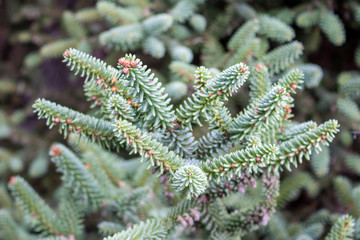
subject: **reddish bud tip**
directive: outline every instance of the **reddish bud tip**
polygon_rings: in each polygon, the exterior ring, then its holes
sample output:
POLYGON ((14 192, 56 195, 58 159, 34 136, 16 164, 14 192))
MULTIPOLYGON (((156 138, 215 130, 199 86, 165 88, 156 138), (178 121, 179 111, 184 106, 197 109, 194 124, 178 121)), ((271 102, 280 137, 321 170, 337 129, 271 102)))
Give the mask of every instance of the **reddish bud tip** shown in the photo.
POLYGON ((112 92, 116 92, 118 88, 116 87, 112 87, 111 90, 112 92))
POLYGON ((128 99, 127 104, 132 105, 132 101, 130 99, 129 101, 128 99))
POLYGON ((286 114, 287 115, 284 115, 285 120, 286 119, 289 119, 290 117, 290 116, 286 114))
POLYGON ((130 63, 130 61, 126 59, 125 58, 122 65, 126 68, 129 67, 130 63))
POLYGON ((54 122, 56 124, 58 124, 60 122, 60 118, 59 117, 55 117, 54 122))
POLYGON ((51 156, 54 157, 60 154, 62 154, 62 150, 54 146, 51 148, 51 156))
POLYGON ((297 87, 298 86, 294 83, 293 83, 290 85, 292 89, 296 89, 297 87))
POLYGON ((90 167, 90 163, 89 165, 88 163, 83 166, 87 169, 91 168, 90 167))
POLYGON ((147 152, 150 157, 152 154, 152 150, 148 150, 147 152))
POLYGON ((16 177, 12 176, 11 178, 10 176, 9 184, 14 184, 16 179, 16 177))
POLYGON ((261 163, 261 158, 260 157, 256 157, 256 161, 257 163, 261 163))
POLYGON ((123 73, 126 74, 129 72, 129 68, 128 67, 124 67, 123 69, 123 73))
POLYGON ((126 186, 125 182, 121 181, 118 181, 118 187, 121 188, 122 188, 126 186))
POLYGON ((257 64, 255 68, 255 72, 256 71, 260 70, 263 66, 261 64, 257 64))
POLYGON ((234 164, 233 162, 231 165, 232 168, 235 168, 236 166, 235 162, 234 164))
POLYGON ((136 103, 134 104, 134 108, 136 108, 140 105, 137 103, 136 103))
POLYGON ((322 135, 321 137, 322 139, 326 139, 326 135, 322 135))
POLYGON ((260 108, 258 106, 254 108, 254 110, 258 110, 260 108))
POLYGON ((223 93, 220 89, 218 92, 217 90, 217 95, 221 96, 223 93))
POLYGON ((124 63, 125 58, 119 58, 118 61, 119 64, 121 65, 125 64, 124 63))
POLYGON ((280 94, 282 94, 284 92, 283 89, 281 89, 277 92, 280 94))
POLYGON ((111 83, 114 84, 117 82, 117 79, 114 77, 111 78, 111 83))
POLYGON ((224 171, 224 167, 220 167, 219 170, 220 171, 224 171))
POLYGON ((104 79, 100 78, 98 80, 97 78, 97 82, 96 80, 97 84, 100 84, 98 85, 102 84, 103 80, 104 79))
POLYGON ((65 57, 70 56, 72 54, 68 51, 65 51, 63 55, 65 57))
POLYGON ((284 127, 280 127, 280 131, 284 131, 286 129, 284 127))
POLYGON ((73 121, 69 118, 67 118, 66 121, 67 124, 71 124, 72 122, 73 121))
POLYGON ((136 62, 138 61, 133 60, 130 62, 130 66, 133 68, 136 67, 138 63, 136 62))
POLYGON ((246 68, 244 67, 240 68, 240 69, 244 74, 246 72, 246 68))
POLYGON ((92 100, 97 100, 98 98, 98 96, 92 96, 92 100))
POLYGON ((102 104, 101 100, 100 102, 99 100, 97 103, 98 106, 101 106, 102 104))
POLYGON ((165 171, 169 171, 170 168, 169 167, 165 167, 165 171))
POLYGON ((286 112, 291 113, 292 112, 291 108, 287 105, 283 108, 285 108, 286 112))

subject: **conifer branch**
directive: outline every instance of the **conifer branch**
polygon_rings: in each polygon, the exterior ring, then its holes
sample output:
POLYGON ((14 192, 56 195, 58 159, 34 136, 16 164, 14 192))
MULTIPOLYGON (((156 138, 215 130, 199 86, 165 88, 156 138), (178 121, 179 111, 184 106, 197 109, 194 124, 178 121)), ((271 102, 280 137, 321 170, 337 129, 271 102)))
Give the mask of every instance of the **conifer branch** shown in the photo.
POLYGON ((49 234, 58 235, 62 232, 61 225, 58 218, 56 214, 45 202, 31 187, 22 177, 18 176, 16 177, 12 177, 9 184, 9 187, 16 201, 17 205, 21 207, 23 214, 33 217, 33 224, 36 230, 44 233, 45 234, 49 234))
POLYGON ((119 58, 119 68, 123 73, 123 75, 129 79, 129 85, 135 90, 131 93, 136 96, 136 101, 141 103, 136 110, 144 114, 144 119, 151 129, 161 127, 164 129, 168 126, 172 127, 172 123, 175 119, 175 116, 170 100, 164 92, 164 88, 162 88, 161 84, 151 71, 134 55, 126 55, 125 58, 119 58))
POLYGON ((101 119, 97 119, 93 117, 83 114, 43 99, 38 99, 33 105, 34 110, 38 115, 39 118, 43 118, 47 120, 47 125, 51 128, 58 124, 60 133, 64 133, 65 138, 70 132, 76 132, 76 133, 91 139, 94 141, 96 140, 102 145, 104 145, 109 148, 112 147, 119 149, 120 145, 116 142, 116 138, 113 132, 113 127, 110 122, 101 119))
POLYGON ((200 114, 208 108, 211 108, 212 103, 220 100, 227 99, 227 97, 231 96, 233 92, 237 91, 240 86, 245 82, 249 75, 248 67, 245 64, 241 63, 228 68, 224 71, 211 80, 202 88, 198 90, 180 106, 176 111, 177 115, 177 119, 181 122, 186 124, 187 126, 191 127, 190 123, 196 121, 200 126, 201 124, 198 118, 199 118, 200 114))
POLYGON ((96 208, 103 199, 104 195, 98 183, 94 177, 88 172, 85 165, 78 159, 76 155, 60 143, 52 145, 50 154, 52 158, 50 159, 57 165, 57 170, 63 174, 62 178, 64 185, 73 191, 75 198, 80 195, 81 197, 81 201, 84 201, 85 205, 96 208))

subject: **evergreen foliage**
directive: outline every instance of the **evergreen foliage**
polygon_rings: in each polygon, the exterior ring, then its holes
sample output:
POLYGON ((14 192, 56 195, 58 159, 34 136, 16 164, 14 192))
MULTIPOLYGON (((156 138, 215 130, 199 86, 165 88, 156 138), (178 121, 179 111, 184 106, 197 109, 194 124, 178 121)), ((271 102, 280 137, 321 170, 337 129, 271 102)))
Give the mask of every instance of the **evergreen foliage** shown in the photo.
MULTIPOLYGON (((318 126, 310 123, 284 136, 279 135, 278 129, 289 120, 293 99, 290 95, 302 84, 303 73, 296 68, 278 80, 275 84, 271 84, 266 66, 257 65, 253 70, 263 78, 252 80, 250 87, 254 91, 251 105, 233 119, 223 103, 244 84, 250 74, 249 67, 242 63, 236 64, 213 76, 208 69, 201 67, 195 72, 196 82, 196 92, 177 108, 175 114, 160 83, 143 63, 132 54, 119 59, 118 70, 78 50, 70 49, 64 53, 65 60, 86 78, 86 83, 93 82, 102 86, 96 96, 101 96, 106 105, 98 110, 103 113, 103 119, 98 119, 55 104, 45 100, 37 100, 34 107, 40 118, 45 118, 50 128, 56 125, 67 135, 70 131, 77 135, 119 150, 125 146, 132 154, 138 153, 141 157, 141 162, 145 162, 164 181, 169 183, 175 194, 191 199, 197 199, 186 209, 178 210, 167 217, 144 221, 135 220, 139 223, 105 239, 144 238, 163 239, 175 225, 174 219, 184 226, 192 225, 204 216, 204 225, 216 229, 215 237, 221 232, 236 236, 241 228, 243 233, 267 224, 274 210, 278 193, 278 175, 283 168, 291 169, 290 164, 296 165, 304 158, 309 159, 312 149, 321 150, 320 146, 331 142, 338 127, 337 121, 331 120, 318 126), (245 192, 245 187, 250 184, 258 195, 259 202, 233 214, 226 213, 226 207, 243 208, 231 200, 237 198, 234 191, 245 192), (194 123, 201 125, 200 116, 210 123, 210 133, 199 140, 193 138, 191 132, 194 123), (230 151, 231 147, 240 142, 244 146, 230 151), (223 181, 231 181, 237 186, 237 190, 223 181), (313 127, 305 132, 300 130, 310 125, 313 127), (270 132, 276 137, 271 140, 267 137, 270 132), (213 190, 224 188, 230 190, 223 192, 213 190), (156 129, 159 135, 152 133, 156 129), (249 217, 254 220, 247 223, 249 217)), ((144 195, 145 188, 138 188, 134 192, 121 197, 114 185, 124 186, 123 182, 112 169, 115 162, 104 160, 98 155, 105 150, 94 151, 95 146, 77 143, 71 135, 71 144, 80 151, 82 157, 79 158, 62 144, 53 144, 50 154, 57 168, 63 175, 62 179, 65 187, 71 187, 70 193, 77 203, 94 211, 100 207, 112 208, 118 216, 132 216, 137 212, 136 204, 144 195)), ((79 220, 81 213, 63 211, 64 216, 74 219, 74 224, 69 224, 67 228, 73 227, 63 235, 73 234, 81 235, 82 229, 79 220)), ((123 228, 115 223, 104 223, 99 226, 102 232, 108 234, 123 228)), ((85 83, 84 87, 88 94, 90 85, 85 83)), ((292 199, 293 193, 286 197, 285 192, 282 197, 292 199)), ((47 215, 55 216, 49 208, 47 215)), ((50 233, 61 232, 50 229, 50 233)), ((70 203, 64 202, 62 207, 70 203)))
MULTIPOLYGON (((94 3, 62 4, 72 10, 51 9, 54 3, 38 2, 46 11, 31 5, 8 1, 5 5, 14 32, 26 25, 29 30, 12 34, 3 46, 14 46, 19 52, 31 49, 14 76, 21 76, 23 85, 6 78, 0 80, 0 100, 13 101, 11 106, 0 109, 0 144, 6 143, 0 149, 0 212, 0 239, 66 239, 70 240, 99 238, 110 239, 354 239, 360 239, 360 189, 357 182, 360 169, 356 136, 360 121, 359 98, 360 94, 359 75, 356 71, 343 72, 338 76, 336 89, 334 77, 339 70, 359 65, 360 49, 353 40, 360 23, 360 5, 355 1, 301 1, 290 7, 284 2, 179 0, 159 1, 99 0, 94 3), (30 138, 23 128, 33 128, 34 123, 29 124, 29 104, 18 110, 19 101, 29 100, 28 83, 37 83, 36 94, 40 95, 33 105, 34 111, 51 128, 58 128, 65 139, 51 145, 59 135, 52 131, 30 138), (86 106, 77 102, 78 92, 68 99, 63 88, 70 84, 77 90, 78 82, 47 67, 57 63, 45 59, 62 56, 69 69, 84 79, 84 93, 92 110, 84 113, 86 106), (49 93, 39 89, 48 75, 63 78, 61 88, 46 80, 49 93), (322 46, 329 47, 322 62, 317 57, 322 46), (340 139, 334 139, 340 127, 338 121, 329 118, 340 119, 342 133, 340 139), (3 184, 8 180, 13 202, 3 184), (51 31, 50 36, 43 36, 41 28, 51 31), (29 177, 9 177, 15 174, 25 174, 29 177), (349 59, 346 49, 354 49, 349 59), (330 59, 339 59, 336 64, 329 64, 330 59), (297 210, 300 202, 309 203, 297 210), (61 174, 50 175, 55 168, 61 174), (320 64, 308 63, 309 58, 320 64), (45 157, 49 147, 49 160, 45 157), (32 51, 41 45, 39 52, 32 51), (93 232, 97 225, 98 235, 93 232), (119 64, 113 67, 116 58, 119 64)), ((9 49, 3 57, 13 56, 9 49)))

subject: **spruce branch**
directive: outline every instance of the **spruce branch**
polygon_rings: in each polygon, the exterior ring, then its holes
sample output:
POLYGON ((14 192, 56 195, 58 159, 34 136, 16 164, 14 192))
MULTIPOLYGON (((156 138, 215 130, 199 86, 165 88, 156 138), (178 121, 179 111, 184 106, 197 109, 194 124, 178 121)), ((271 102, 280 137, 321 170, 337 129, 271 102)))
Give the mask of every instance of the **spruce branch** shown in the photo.
POLYGON ((205 174, 199 167, 191 165, 186 165, 179 168, 174 175, 172 179, 172 186, 178 191, 185 191, 187 198, 190 199, 194 197, 197 197, 205 191, 207 186, 207 177, 205 174))
POLYGON ((158 35, 165 31, 166 31, 172 26, 173 22, 173 18, 170 14, 164 13, 160 13, 162 14, 159 14, 149 17, 142 21, 142 24, 144 28, 144 31, 149 35, 158 35))
POLYGON ((293 42, 283 45, 271 51, 265 55, 260 59, 260 62, 263 62, 268 68, 271 76, 275 74, 277 74, 283 71, 294 63, 296 59, 298 59, 301 54, 302 54, 304 46, 299 42, 297 41, 293 41, 293 42))
POLYGON ((320 20, 319 25, 321 29, 332 43, 337 46, 339 46, 343 45, 346 40, 345 29, 343 24, 339 17, 335 14, 326 10, 322 10, 320 14, 320 20))
POLYGON ((189 128, 183 127, 178 128, 180 129, 170 129, 166 134, 163 141, 165 143, 167 143, 167 147, 183 158, 189 158, 194 157, 198 147, 198 143, 189 128))
POLYGON ((117 6, 115 3, 106 1, 100 1, 96 3, 96 8, 99 14, 104 18, 111 24, 115 26, 119 24, 128 24, 135 23, 139 20, 141 16, 141 12, 137 11, 133 8, 129 8, 117 6))
POLYGON ((122 25, 103 32, 99 36, 99 40, 102 45, 108 46, 116 50, 121 48, 123 50, 133 50, 137 48, 141 43, 145 35, 143 27, 140 23, 136 23, 132 24, 122 25))
POLYGON ((262 99, 258 99, 254 104, 248 106, 244 111, 234 118, 229 128, 229 132, 232 134, 232 138, 237 141, 241 141, 248 135, 263 129, 267 130, 271 126, 277 125, 276 123, 281 121, 284 116, 284 108, 291 102, 291 98, 287 93, 285 88, 280 85, 275 85, 262 99))
POLYGON ((181 158, 173 152, 159 142, 153 139, 149 136, 141 133, 137 128, 127 121, 117 120, 114 125, 115 129, 115 134, 117 138, 120 143, 126 142, 127 146, 131 148, 131 153, 139 153, 143 160, 145 160, 150 163, 152 167, 159 167, 162 174, 165 171, 169 171, 171 172, 179 167, 183 165, 181 158))
POLYGON ((271 82, 269 74, 268 69, 267 67, 259 63, 254 68, 252 72, 252 74, 250 78, 250 98, 250 103, 254 101, 256 99, 264 96, 271 88, 271 82))
POLYGON ((50 151, 51 159, 56 165, 58 171, 62 173, 62 180, 65 186, 73 190, 74 196, 76 197, 80 196, 82 201, 84 201, 85 205, 96 208, 103 199, 104 195, 96 179, 87 170, 87 166, 82 163, 75 154, 63 145, 58 143, 52 146, 50 151))
POLYGON ((124 226, 121 225, 117 223, 107 221, 103 221, 97 226, 99 230, 99 232, 103 235, 113 235, 124 230, 124 226))
POLYGON ((353 239, 354 228, 355 224, 354 218, 346 214, 338 219, 334 225, 331 229, 330 233, 326 236, 325 240, 349 240, 353 239))
POLYGON ((47 235, 49 234, 58 235, 62 233, 62 225, 59 221, 56 214, 45 202, 34 190, 22 177, 18 176, 10 179, 9 187, 13 196, 14 196, 17 205, 21 207, 21 209, 24 214, 33 218, 33 225, 37 231, 41 232, 47 235))
POLYGON ((133 108, 132 105, 132 101, 130 100, 128 101, 118 94, 111 94, 108 98, 108 99, 106 103, 106 111, 109 118, 112 122, 119 119, 131 121, 129 122, 135 122, 136 113, 133 108))
POLYGON ((246 41, 255 37, 255 35, 259 30, 259 20, 257 19, 253 19, 255 20, 250 20, 248 21, 239 28, 232 36, 229 41, 227 45, 228 49, 234 51, 240 47, 246 41))
POLYGON ((51 128, 58 124, 60 133, 64 133, 65 138, 70 132, 76 132, 76 133, 91 139, 94 141, 96 140, 102 145, 104 145, 109 148, 112 147, 119 149, 120 147, 113 132, 113 127, 110 122, 100 119, 95 118, 78 112, 43 99, 37 99, 33 105, 34 110, 38 115, 39 118, 43 118, 47 120, 47 125, 51 128))
POLYGON ((15 221, 11 215, 10 215, 9 211, 5 209, 1 209, 0 212, 0 238, 2 239, 13 240, 17 240, 21 239, 26 240, 34 240, 37 238, 36 237, 29 234, 20 226, 15 221))
POLYGON ((71 48, 64 52, 64 62, 66 62, 71 71, 75 71, 75 75, 80 74, 81 77, 86 77, 85 81, 86 83, 89 79, 92 81, 99 80, 99 85, 105 84, 112 85, 112 81, 114 77, 116 80, 116 87, 120 88, 121 90, 125 91, 124 87, 127 85, 127 80, 120 78, 120 74, 117 69, 106 64, 105 62, 79 50, 71 48))
POLYGON ((235 151, 235 152, 223 155, 217 158, 207 160, 200 165, 201 169, 208 175, 209 180, 214 179, 217 181, 219 181, 221 177, 231 178, 234 174, 239 175, 246 171, 252 174, 262 173, 263 169, 275 163, 273 159, 274 154, 276 154, 278 150, 274 145, 260 145, 262 146, 253 147, 235 151))
POLYGON ((227 97, 231 96, 233 92, 237 91, 240 86, 245 82, 249 75, 248 67, 244 63, 240 63, 228 68, 219 74, 214 78, 208 82, 205 86, 195 92, 192 97, 187 99, 176 111, 177 115, 177 119, 182 123, 184 123, 191 128, 191 122, 196 121, 200 125, 199 117, 202 112, 212 107, 212 103, 221 100, 227 99, 227 97))
POLYGON ((113 240, 134 239, 148 239, 161 240, 167 237, 167 230, 166 232, 163 222, 160 220, 154 219, 150 219, 145 222, 140 222, 139 224, 135 225, 134 226, 116 234, 110 237, 105 238, 102 240, 113 240))
POLYGON ((297 158, 301 164, 303 155, 307 160, 309 160, 312 149, 315 148, 317 152, 321 150, 320 144, 323 144, 327 146, 333 139, 338 131, 339 125, 336 120, 330 120, 316 127, 316 128, 295 136, 294 137, 279 144, 279 149, 280 151, 278 156, 279 160, 278 164, 274 167, 277 169, 281 168, 280 165, 284 165, 288 170, 292 169, 290 167, 291 162, 295 166, 297 166, 297 158))
POLYGON ((314 10, 310 11, 305 11, 299 14, 296 18, 296 25, 302 28, 306 28, 315 26, 319 23, 320 19, 320 11, 318 10, 314 10))
POLYGON ((287 140, 291 139, 298 135, 308 131, 316 128, 317 127, 317 123, 313 121, 306 121, 308 122, 300 123, 293 123, 288 125, 290 126, 284 127, 284 128, 279 137, 280 137, 280 139, 284 141, 287 140))
POLYGON ((219 130, 213 130, 208 133, 200 138, 198 141, 197 157, 201 159, 205 159, 211 157, 215 157, 225 153, 232 147, 232 143, 229 140, 225 133, 219 130))
POLYGON ((133 89, 132 94, 136 96, 136 101, 141 103, 136 110, 144 115, 144 119, 151 129, 161 127, 164 129, 169 126, 171 127, 175 119, 175 115, 169 98, 167 98, 167 94, 164 94, 164 89, 159 81, 150 70, 134 55, 126 55, 125 58, 120 58, 118 66, 123 75, 129 79, 129 84, 133 89))
POLYGON ((262 15, 258 17, 259 21, 259 33, 264 35, 268 38, 275 41, 280 42, 286 42, 291 40, 295 37, 295 33, 293 29, 289 26, 278 19, 272 17, 267 15, 262 15))

